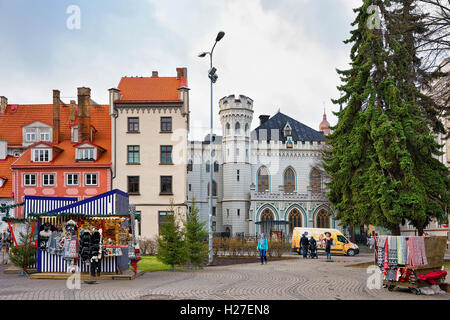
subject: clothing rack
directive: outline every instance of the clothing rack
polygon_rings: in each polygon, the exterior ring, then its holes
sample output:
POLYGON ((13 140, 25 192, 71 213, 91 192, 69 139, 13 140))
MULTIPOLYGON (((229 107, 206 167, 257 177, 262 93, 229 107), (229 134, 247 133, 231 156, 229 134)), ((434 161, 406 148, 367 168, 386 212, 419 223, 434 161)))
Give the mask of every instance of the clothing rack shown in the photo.
MULTIPOLYGON (((410 289, 410 291, 418 295, 421 295, 421 288, 431 286, 427 281, 421 281, 419 278, 420 275, 425 275, 434 272, 440 271, 444 263, 444 259, 447 241, 447 237, 442 236, 424 237, 425 251, 428 264, 419 266, 409 266, 408 262, 404 265, 398 265, 397 268, 403 268, 406 273, 408 269, 416 280, 412 282, 408 280, 406 281, 396 281, 384 279, 383 284, 389 291, 393 291, 397 287, 401 287, 410 289)), ((438 279, 437 284, 443 283, 444 279, 438 279)), ((405 237, 406 242, 411 237, 409 236, 405 237)), ((377 254, 377 250, 375 250, 375 257, 377 254)))

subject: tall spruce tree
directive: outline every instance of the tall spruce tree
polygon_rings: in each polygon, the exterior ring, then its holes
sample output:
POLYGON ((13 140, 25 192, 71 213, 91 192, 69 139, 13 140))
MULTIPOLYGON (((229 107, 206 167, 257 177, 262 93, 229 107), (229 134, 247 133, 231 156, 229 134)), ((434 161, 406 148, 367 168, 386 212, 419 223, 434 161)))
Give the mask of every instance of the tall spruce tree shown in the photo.
POLYGON ((10 259, 13 264, 21 268, 19 275, 25 275, 28 267, 33 265, 37 262, 37 258, 36 254, 37 250, 33 245, 34 244, 32 230, 32 222, 28 220, 25 224, 25 230, 20 232, 19 233, 18 241, 18 245, 11 248, 10 259))
POLYGON ((352 31, 352 37, 346 41, 354 43, 351 52, 351 70, 339 71, 343 85, 338 87, 344 94, 341 99, 332 100, 336 103, 347 103, 346 109, 337 113, 339 120, 329 138, 330 149, 326 153, 324 167, 331 177, 329 199, 338 211, 337 218, 341 220, 343 225, 356 224, 371 224, 389 228, 393 234, 400 234, 399 226, 409 220, 421 233, 431 218, 444 219, 445 208, 448 204, 448 169, 433 156, 439 155, 438 146, 431 132, 433 125, 430 115, 418 98, 423 95, 418 88, 418 68, 420 60, 415 53, 414 41, 416 33, 424 32, 424 26, 420 24, 420 17, 407 14, 414 9, 413 4, 414 0, 396 0, 393 7, 389 1, 364 0, 362 6, 354 11, 358 13, 353 25, 358 27, 352 31), (370 5, 376 5, 381 9, 383 28, 368 28, 368 21, 371 17, 368 9, 370 5))
POLYGON ((162 262, 171 266, 172 271, 175 270, 175 266, 185 263, 187 260, 187 254, 185 245, 185 241, 183 233, 175 216, 175 212, 174 207, 172 202, 166 216, 166 221, 161 224, 158 239, 158 246, 157 259, 162 262))
POLYGON ((207 261, 209 251, 207 241, 208 233, 205 229, 205 222, 201 222, 198 215, 199 210, 196 206, 195 198, 193 198, 189 213, 185 222, 184 227, 184 231, 186 244, 186 248, 188 259, 191 265, 195 268, 199 268, 203 262, 207 261))

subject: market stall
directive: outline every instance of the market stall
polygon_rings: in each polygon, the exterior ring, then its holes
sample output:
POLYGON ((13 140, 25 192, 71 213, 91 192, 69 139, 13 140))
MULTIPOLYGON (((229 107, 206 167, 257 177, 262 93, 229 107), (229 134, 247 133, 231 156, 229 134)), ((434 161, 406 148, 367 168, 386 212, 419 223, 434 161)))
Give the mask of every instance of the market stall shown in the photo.
POLYGON ((444 281, 447 274, 443 267, 446 248, 446 237, 404 236, 375 236, 375 263, 380 269, 383 274, 383 282, 390 292, 396 287, 405 287, 417 294, 421 294, 423 289, 435 285, 439 285, 444 281))
POLYGON ((138 260, 138 245, 136 228, 134 224, 138 221, 134 216, 134 210, 130 210, 128 195, 120 190, 114 190, 80 201, 75 198, 37 197, 25 197, 24 214, 24 219, 35 219, 37 235, 37 273, 69 273, 74 272, 89 273, 96 278, 102 274, 119 274, 129 269, 130 262, 138 260))

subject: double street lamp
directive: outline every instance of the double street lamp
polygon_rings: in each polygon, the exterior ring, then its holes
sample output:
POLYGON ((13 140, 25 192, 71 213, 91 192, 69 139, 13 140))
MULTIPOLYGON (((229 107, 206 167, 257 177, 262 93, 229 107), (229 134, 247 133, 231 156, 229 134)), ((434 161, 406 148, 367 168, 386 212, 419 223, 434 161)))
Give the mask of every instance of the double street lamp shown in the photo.
POLYGON ((210 171, 209 194, 209 257, 208 261, 211 265, 213 261, 213 232, 212 228, 213 220, 212 222, 213 212, 213 171, 214 167, 213 162, 213 84, 217 81, 218 77, 216 73, 217 69, 213 67, 213 52, 216 45, 224 36, 226 34, 221 30, 217 35, 216 39, 211 51, 207 52, 202 52, 197 56, 202 58, 209 54, 210 58, 210 68, 208 72, 208 76, 210 80, 210 139, 210 165, 209 167, 210 171))

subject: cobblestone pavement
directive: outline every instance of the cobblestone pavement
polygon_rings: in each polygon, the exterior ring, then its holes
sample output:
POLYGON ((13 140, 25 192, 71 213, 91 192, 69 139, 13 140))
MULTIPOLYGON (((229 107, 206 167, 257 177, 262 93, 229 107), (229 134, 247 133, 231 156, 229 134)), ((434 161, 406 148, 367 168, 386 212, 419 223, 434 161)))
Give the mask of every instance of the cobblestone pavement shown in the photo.
POLYGON ((269 262, 266 266, 256 263, 226 266, 208 267, 202 270, 194 271, 183 270, 172 272, 168 271, 147 273, 134 280, 99 281, 97 284, 89 285, 81 281, 81 290, 71 290, 67 289, 65 280, 33 280, 3 273, 5 266, 0 266, 0 299, 65 300, 87 299, 92 300, 115 299, 119 300, 136 299, 227 299, 235 300, 254 299, 284 300, 295 299, 318 299, 337 300, 360 299, 441 299, 450 300, 450 294, 428 296, 422 295, 418 296, 404 289, 397 290, 390 292, 386 289, 370 290, 365 287, 368 275, 365 268, 345 267, 349 262, 356 263, 370 260, 372 256, 367 254, 356 257, 334 257, 334 262, 327 263, 322 255, 316 260, 295 259, 269 262))

